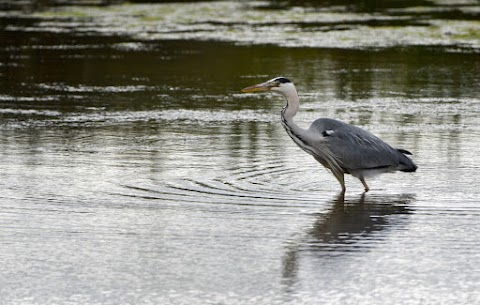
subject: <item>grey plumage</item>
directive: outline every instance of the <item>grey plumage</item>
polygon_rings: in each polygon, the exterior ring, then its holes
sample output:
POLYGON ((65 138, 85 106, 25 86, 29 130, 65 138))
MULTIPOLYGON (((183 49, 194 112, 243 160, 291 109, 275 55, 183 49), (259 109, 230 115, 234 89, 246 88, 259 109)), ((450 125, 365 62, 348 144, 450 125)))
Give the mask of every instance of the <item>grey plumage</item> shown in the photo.
POLYGON ((314 121, 308 130, 322 135, 328 148, 337 158, 337 162, 344 173, 349 173, 356 177, 362 176, 366 177, 384 172, 394 171, 398 170, 408 172, 416 171, 417 167, 405 154, 409 151, 395 149, 371 133, 362 129, 342 122, 337 120, 326 118, 322 118, 314 121))

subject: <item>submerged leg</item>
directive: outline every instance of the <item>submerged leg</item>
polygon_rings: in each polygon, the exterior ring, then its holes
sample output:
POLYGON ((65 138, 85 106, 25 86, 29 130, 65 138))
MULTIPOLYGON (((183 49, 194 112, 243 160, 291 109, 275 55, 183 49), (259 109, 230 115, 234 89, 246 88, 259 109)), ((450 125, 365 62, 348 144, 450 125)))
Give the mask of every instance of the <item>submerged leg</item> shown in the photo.
POLYGON ((369 190, 369 188, 363 176, 360 176, 359 178, 363 185, 365 189, 365 192, 368 192, 369 190))

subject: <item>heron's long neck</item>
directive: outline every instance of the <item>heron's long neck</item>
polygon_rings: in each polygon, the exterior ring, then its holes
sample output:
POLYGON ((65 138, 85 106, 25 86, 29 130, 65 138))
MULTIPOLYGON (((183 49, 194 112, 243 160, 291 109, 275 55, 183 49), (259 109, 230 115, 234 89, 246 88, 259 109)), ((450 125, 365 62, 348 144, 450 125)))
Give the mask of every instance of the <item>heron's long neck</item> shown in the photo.
POLYGON ((303 148, 301 144, 303 141, 302 137, 305 133, 305 130, 301 128, 293 122, 293 118, 297 112, 299 108, 299 98, 297 93, 294 88, 286 92, 281 92, 284 97, 286 98, 287 102, 286 106, 282 109, 281 114, 282 124, 286 130, 289 135, 294 141, 296 143, 303 148))
POLYGON ((297 93, 292 91, 293 92, 289 92, 282 94, 286 97, 287 102, 286 106, 282 109, 282 120, 285 120, 291 123, 293 123, 293 118, 296 114, 299 108, 299 98, 297 93))

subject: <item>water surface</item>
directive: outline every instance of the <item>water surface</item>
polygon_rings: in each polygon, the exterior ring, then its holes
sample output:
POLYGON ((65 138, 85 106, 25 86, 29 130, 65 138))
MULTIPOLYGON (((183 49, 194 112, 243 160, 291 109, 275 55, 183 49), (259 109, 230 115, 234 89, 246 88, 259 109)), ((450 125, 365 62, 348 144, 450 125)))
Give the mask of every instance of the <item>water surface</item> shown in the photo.
MULTIPOLYGON (((0 225, 0 304, 440 304, 474 304, 480 302, 479 192, 480 99, 480 66, 477 40, 468 38, 469 42, 439 38, 442 42, 413 43, 416 34, 393 44, 354 43, 343 47, 318 44, 307 48, 301 41, 288 47, 278 39, 264 44, 236 33, 219 40, 209 35, 230 22, 229 28, 241 27, 237 15, 224 15, 223 23, 209 22, 215 30, 196 31, 200 37, 191 37, 192 29, 183 37, 171 29, 146 31, 150 36, 93 14, 85 21, 79 11, 128 11, 125 5, 108 7, 57 8, 35 13, 11 12, 1 17, 0 74, 0 225), (396 147, 410 150, 419 168, 415 174, 386 174, 369 182, 372 191, 364 194, 360 181, 347 177, 347 195, 341 198, 337 180, 287 138, 278 116, 284 101, 275 95, 239 94, 239 89, 278 75, 286 76, 296 83, 303 103, 296 122, 304 128, 317 117, 333 117, 369 130, 396 147)), ((255 28, 278 30, 278 20, 261 26, 250 15, 264 16, 267 8, 281 15, 286 9, 270 8, 246 7, 238 14, 255 28)), ((367 14, 368 21, 379 12, 355 12, 353 17, 338 9, 334 12, 358 31, 359 22, 368 28, 363 34, 375 29, 358 20, 358 14, 367 14)), ((130 5, 133 12, 146 8, 143 21, 153 9, 183 11, 188 4, 130 5)), ((317 43, 333 33, 307 27, 300 35, 313 35, 317 43)), ((287 8, 306 18, 323 10, 287 8)), ((476 7, 470 5, 461 22, 470 26, 476 7)), ((306 26, 293 20, 288 24, 297 30, 306 26)), ((398 25, 398 30, 407 30, 410 25, 398 25)), ((173 15, 165 14, 164 19, 174 20, 173 15)), ((433 20, 447 20, 435 14, 433 20)), ((411 11, 412 7, 391 10, 411 11)), ((220 2, 225 8, 235 4, 220 2)))

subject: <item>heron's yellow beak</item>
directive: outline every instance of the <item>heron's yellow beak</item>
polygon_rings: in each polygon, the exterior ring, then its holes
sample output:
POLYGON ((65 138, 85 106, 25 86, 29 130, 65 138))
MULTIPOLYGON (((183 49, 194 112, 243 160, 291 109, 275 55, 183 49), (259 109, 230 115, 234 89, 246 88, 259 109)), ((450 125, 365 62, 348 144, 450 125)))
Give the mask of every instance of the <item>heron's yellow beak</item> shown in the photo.
POLYGON ((272 88, 272 84, 268 82, 264 82, 266 83, 263 83, 247 87, 241 90, 241 92, 246 93, 251 93, 255 92, 268 91, 272 88))

